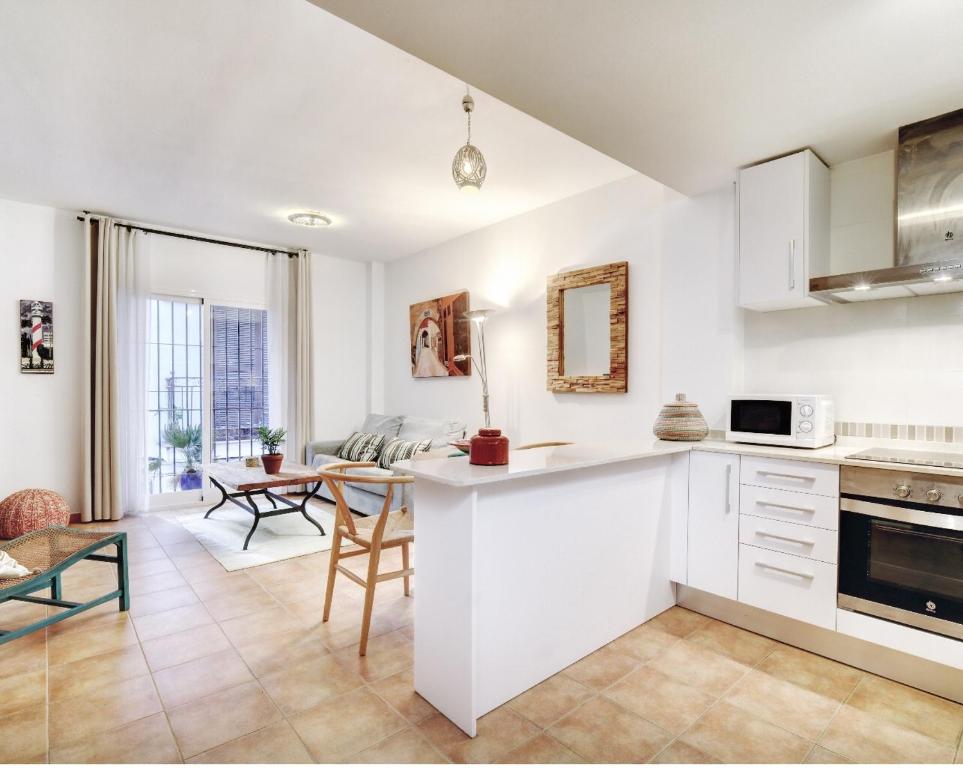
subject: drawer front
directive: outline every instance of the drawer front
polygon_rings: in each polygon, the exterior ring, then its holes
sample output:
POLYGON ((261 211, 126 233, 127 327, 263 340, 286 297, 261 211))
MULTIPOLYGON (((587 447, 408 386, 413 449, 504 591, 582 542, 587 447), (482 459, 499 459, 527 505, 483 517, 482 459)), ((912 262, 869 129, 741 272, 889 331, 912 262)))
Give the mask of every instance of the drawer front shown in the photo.
POLYGON ((824 463, 773 459, 744 456, 742 460, 741 483, 746 484, 834 497, 838 497, 839 489, 839 466, 824 463))
POLYGON ((739 556, 739 601, 768 611, 835 631, 837 594, 837 569, 834 565, 741 544, 739 556))
POLYGON ((740 489, 740 514, 748 515, 816 527, 834 531, 838 529, 838 499, 829 497, 772 488, 743 485, 740 489))
POLYGON ((758 517, 750 515, 740 515, 739 527, 740 531, 740 543, 816 560, 831 564, 837 564, 838 535, 835 531, 768 518, 758 517))

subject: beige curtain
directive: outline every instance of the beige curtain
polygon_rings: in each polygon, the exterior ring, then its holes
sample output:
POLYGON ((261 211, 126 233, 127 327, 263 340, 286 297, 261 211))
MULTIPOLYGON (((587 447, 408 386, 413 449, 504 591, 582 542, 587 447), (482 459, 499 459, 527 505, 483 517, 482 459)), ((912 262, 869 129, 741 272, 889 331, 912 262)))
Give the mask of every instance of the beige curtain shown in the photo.
POLYGON ((81 515, 83 522, 120 520, 126 513, 146 510, 148 497, 146 443, 146 386, 149 285, 149 238, 141 232, 118 225, 111 219, 88 217, 85 222, 85 342, 84 503, 81 515))

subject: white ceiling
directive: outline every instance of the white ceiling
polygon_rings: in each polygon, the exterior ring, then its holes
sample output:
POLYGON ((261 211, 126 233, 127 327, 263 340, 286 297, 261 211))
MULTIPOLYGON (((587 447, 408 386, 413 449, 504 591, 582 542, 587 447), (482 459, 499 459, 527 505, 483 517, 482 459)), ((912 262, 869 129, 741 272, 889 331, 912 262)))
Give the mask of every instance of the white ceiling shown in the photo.
POLYGON ((382 260, 403 257, 464 233, 631 174, 631 169, 477 90, 473 138, 488 159, 489 177, 480 195, 459 194, 450 176, 450 162, 465 137, 462 82, 303 0, 0 0, 0 197, 76 209, 90 209, 150 223, 273 244, 305 247, 334 256, 382 260), (284 214, 305 207, 329 213, 336 226, 311 231, 285 222, 284 214))
POLYGON ((956 0, 461 0, 310 0, 679 191, 691 194, 723 185, 740 166, 809 145, 831 165, 895 146, 897 126, 963 107, 963 2, 956 0))

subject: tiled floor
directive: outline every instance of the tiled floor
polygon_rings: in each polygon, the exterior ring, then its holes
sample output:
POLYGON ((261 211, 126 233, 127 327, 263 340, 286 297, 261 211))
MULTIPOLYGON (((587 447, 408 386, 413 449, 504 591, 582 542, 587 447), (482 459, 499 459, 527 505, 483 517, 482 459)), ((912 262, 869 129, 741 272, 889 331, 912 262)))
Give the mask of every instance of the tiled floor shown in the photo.
MULTIPOLYGON (((127 616, 108 606, 0 647, 0 762, 430 762, 962 762, 963 707, 678 608, 671 609, 482 718, 477 739, 469 739, 412 691, 412 599, 402 596, 400 580, 381 585, 367 658, 356 656, 362 590, 340 578, 331 623, 320 623, 326 552, 229 574, 182 528, 165 517, 144 517, 123 522, 130 536, 132 608, 127 616)), ((92 595, 111 583, 110 565, 86 563, 65 579, 65 597, 92 595)), ((0 626, 43 609, 17 604, 0 608, 0 626)))

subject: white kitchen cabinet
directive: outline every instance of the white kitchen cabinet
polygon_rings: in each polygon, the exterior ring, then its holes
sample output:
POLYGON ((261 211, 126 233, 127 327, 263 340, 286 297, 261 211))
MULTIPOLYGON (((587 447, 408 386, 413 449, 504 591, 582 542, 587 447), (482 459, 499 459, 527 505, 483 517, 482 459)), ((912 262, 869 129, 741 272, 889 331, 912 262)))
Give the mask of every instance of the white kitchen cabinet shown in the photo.
POLYGON ((694 451, 690 455, 688 526, 687 531, 687 585, 694 588, 735 600, 737 596, 739 532, 740 455, 694 451))
POLYGON ((741 170, 739 174, 739 305, 750 310, 767 311, 819 306, 824 303, 808 295, 809 278, 829 274, 829 169, 808 149, 741 170))

